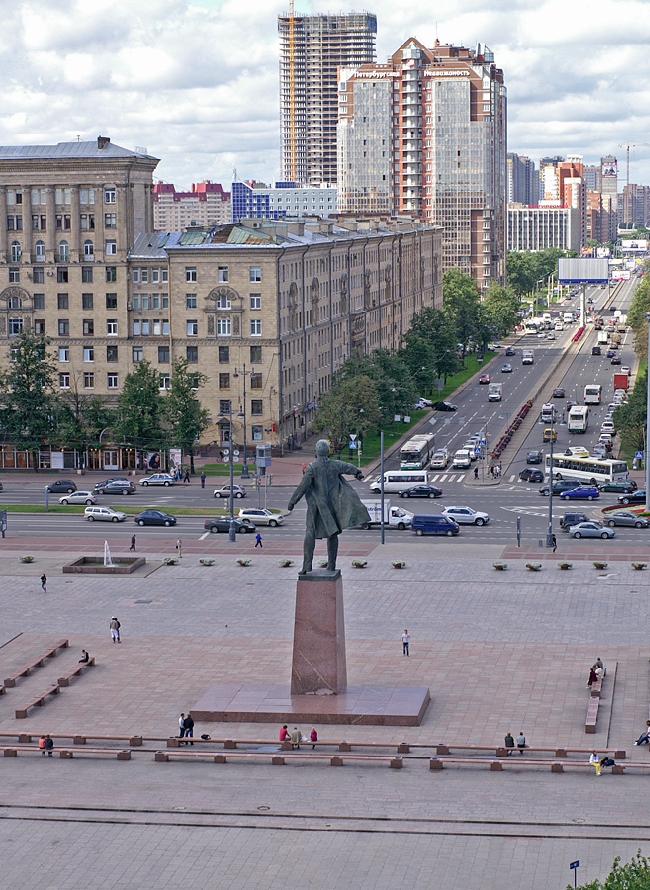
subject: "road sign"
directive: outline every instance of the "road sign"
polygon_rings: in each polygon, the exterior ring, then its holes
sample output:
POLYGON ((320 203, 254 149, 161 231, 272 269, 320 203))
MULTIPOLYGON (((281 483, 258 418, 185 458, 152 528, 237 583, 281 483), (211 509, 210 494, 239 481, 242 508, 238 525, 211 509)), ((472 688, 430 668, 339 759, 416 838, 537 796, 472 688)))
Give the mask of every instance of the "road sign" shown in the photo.
POLYGON ((644 455, 644 452, 642 451, 636 451, 635 454, 635 459, 640 460, 642 460, 644 455))
POLYGON ((574 869, 578 868, 580 864, 579 860, 573 861, 575 862, 570 863, 570 869, 574 869))

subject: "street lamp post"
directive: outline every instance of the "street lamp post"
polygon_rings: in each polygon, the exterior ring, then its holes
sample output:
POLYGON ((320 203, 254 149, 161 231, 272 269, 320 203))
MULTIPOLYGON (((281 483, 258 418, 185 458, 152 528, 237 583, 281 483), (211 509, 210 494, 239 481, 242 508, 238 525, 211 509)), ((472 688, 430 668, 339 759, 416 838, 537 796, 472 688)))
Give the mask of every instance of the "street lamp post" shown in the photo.
POLYGON ((233 487, 234 483, 233 448, 232 404, 230 401, 228 414, 221 411, 217 418, 224 420, 228 417, 229 423, 229 506, 230 514, 229 537, 229 542, 235 542, 236 538, 234 519, 234 500, 233 487))
MULTIPOLYGON (((647 513, 650 507, 650 467, 648 434, 650 430, 650 370, 647 374, 646 420, 646 436, 644 457, 645 461, 645 475, 646 497, 646 505, 645 509, 647 513)), ((650 349, 650 313, 646 313, 645 316, 648 327, 648 344, 650 349)), ((650 350, 648 353, 650 357, 650 350)))
MULTIPOLYGON (((243 367, 243 402, 238 417, 243 418, 243 459, 241 475, 242 479, 250 479, 247 460, 247 440, 246 417, 246 366, 244 362, 243 367)), ((236 366, 233 373, 234 378, 239 377, 236 366)), ((251 376, 254 372, 254 369, 251 369, 251 376)))
POLYGON ((546 547, 552 547, 553 545, 553 493, 553 467, 554 445, 555 421, 555 407, 553 406, 551 426, 550 448, 549 465, 549 517, 547 534, 546 539, 546 547))

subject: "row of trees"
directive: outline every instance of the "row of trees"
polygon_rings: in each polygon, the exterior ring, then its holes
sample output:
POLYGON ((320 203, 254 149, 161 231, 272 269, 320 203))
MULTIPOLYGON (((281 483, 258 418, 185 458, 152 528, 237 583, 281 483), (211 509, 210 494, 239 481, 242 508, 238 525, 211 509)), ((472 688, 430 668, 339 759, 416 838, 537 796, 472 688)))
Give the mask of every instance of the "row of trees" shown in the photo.
POLYGON ((506 259, 507 280, 517 295, 521 297, 534 291, 538 282, 547 279, 558 270, 558 258, 576 256, 576 251, 563 250, 556 248, 549 248, 536 252, 518 252, 508 253, 506 259))
POLYGON ((459 369, 469 349, 483 350, 489 341, 505 335, 518 321, 519 299, 512 288, 492 284, 482 299, 474 279, 458 270, 448 270, 443 277, 443 309, 425 308, 414 317, 399 350, 379 350, 369 354, 348 359, 334 376, 330 392, 321 398, 314 424, 315 431, 326 433, 337 452, 345 445, 351 432, 363 436, 371 430, 377 430, 391 421, 395 415, 409 413, 418 395, 429 395, 434 392, 436 379, 444 380, 459 369))
POLYGON ((54 358, 48 350, 50 343, 48 338, 25 331, 12 341, 9 369, 0 374, 0 439, 20 449, 36 452, 45 445, 74 447, 83 452, 90 446, 98 444, 103 430, 110 431, 109 441, 147 450, 172 446, 182 448, 190 457, 192 473, 195 445, 209 424, 208 413, 196 398, 196 391, 206 383, 204 375, 189 372, 185 359, 177 359, 172 366, 169 392, 161 396, 158 372, 144 360, 126 379, 115 404, 111 405, 102 398, 85 394, 73 376, 71 389, 61 393, 55 386, 57 368, 54 358))

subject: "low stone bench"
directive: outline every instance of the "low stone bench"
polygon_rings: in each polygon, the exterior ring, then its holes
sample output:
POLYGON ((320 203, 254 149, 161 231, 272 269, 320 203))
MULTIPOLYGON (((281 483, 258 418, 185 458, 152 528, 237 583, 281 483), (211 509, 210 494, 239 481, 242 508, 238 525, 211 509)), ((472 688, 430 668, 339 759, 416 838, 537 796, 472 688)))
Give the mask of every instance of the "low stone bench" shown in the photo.
MULTIPOLYGON (((451 757, 444 756, 429 759, 429 769, 436 771, 442 770, 447 765, 479 764, 483 765, 488 764, 491 771, 502 771, 504 765, 530 767, 539 767, 548 763, 543 761, 518 758, 514 760, 495 760, 491 759, 479 760, 475 758, 451 757)), ((558 773, 564 772, 566 767, 585 768, 594 769, 594 765, 586 761, 559 761, 555 760, 550 763, 551 772, 558 773)), ((622 774, 625 767, 621 764, 617 764, 611 768, 613 774, 622 774)))
POLYGON ((82 676, 86 669, 95 665, 95 658, 91 657, 87 662, 83 662, 76 665, 67 672, 57 679, 59 686, 63 687, 67 687, 71 678, 75 676, 82 676))
MULTIPOLYGON (((118 760, 131 760, 131 750, 123 750, 92 748, 85 748, 82 753, 90 756, 96 755, 101 756, 105 755, 117 757, 118 760)), ((1 747, 4 757, 16 757, 20 754, 42 754, 44 749, 32 745, 29 746, 1 747)), ((58 754, 61 759, 69 759, 73 758, 75 751, 68 748, 55 748, 51 750, 51 755, 58 754)))
POLYGON ((392 769, 402 769, 404 760, 400 757, 393 757, 389 755, 369 755, 349 754, 345 756, 314 753, 302 753, 295 751, 289 752, 288 758, 281 754, 274 754, 266 752, 254 752, 218 753, 182 751, 157 751, 154 758, 156 762, 168 762, 172 759, 191 760, 210 760, 215 763, 225 763, 231 761, 249 760, 261 758, 270 759, 272 765, 285 765, 290 762, 300 760, 320 761, 327 760, 331 766, 344 766, 344 760, 351 760, 357 762, 388 762, 392 769))
POLYGON ((55 657, 60 649, 68 647, 69 643, 67 639, 63 639, 58 641, 38 657, 28 662, 8 677, 4 679, 4 685, 8 688, 13 688, 16 684, 16 680, 22 677, 29 676, 32 670, 38 667, 43 667, 47 659, 55 657))
POLYGON ((587 734, 595 734, 598 713, 600 702, 600 696, 590 695, 584 727, 587 734))
POLYGON ((58 684, 54 684, 30 700, 20 708, 15 710, 15 719, 23 719, 28 716, 28 712, 32 707, 37 706, 41 707, 45 705, 46 700, 49 695, 56 695, 60 693, 60 688, 58 684))

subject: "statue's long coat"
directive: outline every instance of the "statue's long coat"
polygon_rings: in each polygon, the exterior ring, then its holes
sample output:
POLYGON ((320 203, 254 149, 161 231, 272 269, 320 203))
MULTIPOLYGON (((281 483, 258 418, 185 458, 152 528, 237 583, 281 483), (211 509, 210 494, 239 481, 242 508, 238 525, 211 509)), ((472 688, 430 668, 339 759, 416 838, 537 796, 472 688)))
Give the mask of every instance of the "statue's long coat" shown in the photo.
POLYGON ((291 497, 290 507, 294 506, 304 495, 307 501, 307 528, 314 527, 315 538, 325 538, 338 534, 345 528, 358 526, 371 520, 366 508, 361 502, 358 495, 346 480, 342 478, 342 474, 358 475, 358 468, 342 461, 319 457, 308 465, 298 486, 291 497))

